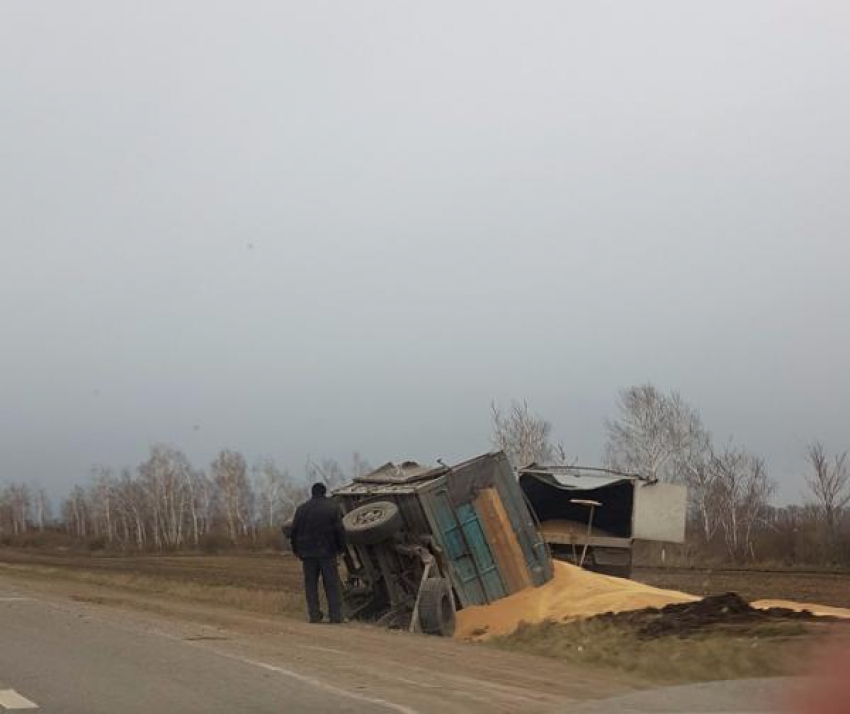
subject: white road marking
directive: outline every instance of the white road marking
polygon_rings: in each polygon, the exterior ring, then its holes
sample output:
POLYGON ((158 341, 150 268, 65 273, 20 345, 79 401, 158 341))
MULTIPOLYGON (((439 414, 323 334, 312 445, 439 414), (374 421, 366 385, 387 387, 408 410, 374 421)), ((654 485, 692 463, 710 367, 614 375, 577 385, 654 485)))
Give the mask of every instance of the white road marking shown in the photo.
MULTIPOLYGON (((416 709, 375 697, 338 687, 311 676, 256 660, 239 656, 222 650, 207 646, 206 642, 186 640, 181 637, 162 631, 151 633, 175 642, 179 642, 187 646, 200 648, 217 655, 223 657, 279 674, 337 695, 343 697, 380 707, 403 714, 420 714, 416 709)), ((345 654, 345 651, 311 645, 307 647, 345 654)), ((43 603, 64 612, 64 607, 58 603, 47 601, 43 603)), ((28 701, 29 708, 37 708, 37 706, 28 701)), ((0 706, 4 702, 0 698, 0 706)))
POLYGON ((0 690, 0 707, 9 710, 16 710, 37 709, 38 705, 22 696, 15 691, 16 690, 0 690))
MULTIPOLYGON (((197 647, 216 655, 289 677, 301 682, 332 693, 339 696, 374 705, 404 714, 420 714, 417 710, 407 706, 394 703, 377 697, 373 697, 332 685, 314 677, 296 672, 285 668, 233 654, 217 648, 207 646, 205 642, 199 642, 181 639, 169 633, 160 631, 156 633, 160 636, 183 644, 192 647, 197 647)), ((319 649, 318 645, 309 647, 319 649)), ((321 648, 330 650, 331 648, 321 648)))

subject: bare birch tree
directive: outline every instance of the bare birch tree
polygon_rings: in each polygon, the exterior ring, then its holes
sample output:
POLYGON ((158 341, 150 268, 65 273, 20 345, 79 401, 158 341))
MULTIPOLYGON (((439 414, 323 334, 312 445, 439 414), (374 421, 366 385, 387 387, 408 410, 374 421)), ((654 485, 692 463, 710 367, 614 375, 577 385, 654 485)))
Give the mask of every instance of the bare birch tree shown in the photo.
POLYGON ((551 424, 546 420, 532 413, 526 401, 520 402, 514 400, 506 413, 495 402, 491 402, 491 439, 494 446, 506 453, 514 467, 521 468, 533 463, 546 464, 558 460, 557 453, 550 440, 551 434, 551 424))
POLYGON ((680 469, 687 466, 686 457, 702 458, 707 438, 698 412, 684 401, 676 391, 666 394, 658 390, 654 385, 648 383, 621 390, 618 396, 618 418, 606 421, 608 436, 605 450, 607 463, 612 469, 639 474, 653 480, 678 481, 685 478, 680 469))
POLYGON ((73 536, 79 539, 83 539, 87 538, 90 531, 89 525, 88 506, 86 494, 85 490, 79 485, 75 485, 71 491, 63 506, 64 519, 67 531, 73 536))
POLYGON ((711 455, 711 465, 718 489, 720 523, 729 556, 733 560, 755 559, 752 536, 756 525, 767 517, 769 501, 775 489, 775 483, 768 477, 763 460, 742 448, 730 444, 720 453, 711 455))
POLYGON ((51 516, 50 507, 50 501, 48 497, 47 492, 43 487, 36 485, 33 490, 34 498, 33 508, 34 522, 36 528, 41 531, 44 530, 48 520, 51 516))
POLYGON ((125 542, 125 547, 129 547, 130 542, 134 543, 137 549, 142 550, 146 548, 149 534, 148 521, 149 510, 147 506, 149 498, 147 491, 141 481, 134 478, 129 468, 124 468, 122 472, 117 488, 119 502, 124 519, 127 525, 127 532, 128 536, 125 542))
POLYGON ((850 503, 850 465, 846 451, 835 455, 831 458, 827 455, 824 445, 816 440, 807 448, 807 458, 809 470, 805 477, 808 488, 815 497, 816 504, 824 525, 826 550, 832 557, 837 546, 838 527, 841 516, 850 503))
POLYGON ((221 451, 211 466, 211 473, 220 495, 220 504, 223 510, 229 537, 233 544, 238 543, 239 535, 247 535, 250 516, 253 505, 253 496, 247 474, 247 469, 244 457, 239 453, 225 449, 221 451))
POLYGON ((110 468, 103 466, 94 466, 92 470, 92 484, 89 490, 90 511, 92 515, 94 535, 98 537, 103 537, 109 545, 113 544, 115 539, 116 497, 116 485, 110 468))
POLYGON ((8 501, 10 507, 12 527, 12 533, 16 535, 27 532, 30 501, 30 495, 28 487, 24 484, 12 483, 7 487, 8 501))
POLYGON ((21 483, 12 483, 5 489, 6 495, 6 499, 11 517, 11 531, 13 535, 19 535, 27 532, 29 528, 31 513, 32 495, 28 485, 21 483))
POLYGON ((712 447, 710 434, 704 429, 696 411, 691 411, 684 421, 684 438, 679 439, 679 447, 673 461, 676 477, 685 483, 688 490, 689 521, 697 528, 704 544, 711 543, 719 529, 722 504, 721 494, 716 471, 711 464, 712 447))
POLYGON ((201 538, 207 531, 209 524, 211 512, 211 494, 213 487, 205 473, 201 470, 195 469, 187 464, 187 468, 182 470, 186 494, 187 512, 191 536, 192 544, 195 548, 199 547, 201 538))
POLYGON ((260 461, 254 468, 257 498, 261 522, 267 528, 275 528, 292 515, 296 506, 294 485, 288 470, 279 468, 273 459, 266 458, 260 461))
POLYGON ((191 466, 183 453, 174 447, 163 445, 156 445, 151 448, 150 457, 140 465, 139 472, 148 497, 147 505, 152 511, 153 522, 151 528, 157 548, 176 548, 182 546, 184 541, 184 531, 190 496, 187 486, 191 481, 191 466))

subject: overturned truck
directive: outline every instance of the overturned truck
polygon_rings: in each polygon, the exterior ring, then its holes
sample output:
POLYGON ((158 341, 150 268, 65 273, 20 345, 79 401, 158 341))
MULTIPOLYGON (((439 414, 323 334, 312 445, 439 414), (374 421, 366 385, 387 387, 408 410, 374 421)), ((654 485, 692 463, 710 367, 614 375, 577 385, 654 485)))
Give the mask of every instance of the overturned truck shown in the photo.
POLYGON ((453 466, 426 467, 410 461, 398 465, 389 463, 333 492, 341 505, 348 542, 343 558, 345 564, 344 607, 348 617, 368 620, 389 626, 445 636, 453 634, 455 610, 472 605, 486 604, 533 585, 540 585, 552 577, 552 568, 547 548, 538 532, 506 456, 499 452, 484 455, 453 466))

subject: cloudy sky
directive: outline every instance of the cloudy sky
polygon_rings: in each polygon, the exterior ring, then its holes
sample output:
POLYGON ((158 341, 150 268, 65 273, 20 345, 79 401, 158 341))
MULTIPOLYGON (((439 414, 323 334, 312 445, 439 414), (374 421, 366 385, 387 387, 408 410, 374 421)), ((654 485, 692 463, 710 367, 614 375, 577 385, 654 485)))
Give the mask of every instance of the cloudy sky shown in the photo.
POLYGON ((275 457, 298 472, 308 456, 346 459, 355 448, 373 463, 408 456, 427 461, 466 457, 489 448, 488 403, 522 397, 553 422, 555 435, 581 462, 598 462, 617 388, 649 380, 697 405, 719 441, 733 436, 765 457, 785 500, 800 497, 804 444, 817 436, 831 449, 850 448, 850 11, 846 3, 805 1, 477 2, 25 2, 0 7, 0 480, 40 481, 60 495, 95 463, 136 464, 154 441, 176 444, 203 465, 223 446, 275 457))

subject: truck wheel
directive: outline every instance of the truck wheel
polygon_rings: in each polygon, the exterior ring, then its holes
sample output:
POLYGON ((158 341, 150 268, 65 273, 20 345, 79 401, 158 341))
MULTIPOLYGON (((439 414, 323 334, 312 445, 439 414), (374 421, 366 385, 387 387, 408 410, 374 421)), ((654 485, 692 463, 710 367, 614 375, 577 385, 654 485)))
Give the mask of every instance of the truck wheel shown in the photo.
POLYGON ((451 600, 452 596, 450 586, 447 580, 443 578, 428 578, 422 584, 420 593, 419 612, 419 618, 422 631, 426 634, 451 637, 455 629, 455 615, 451 600))
POLYGON ((388 501, 380 501, 359 506, 343 516, 343 526, 351 543, 357 545, 370 545, 379 543, 392 537, 403 525, 401 514, 396 504, 388 501))

